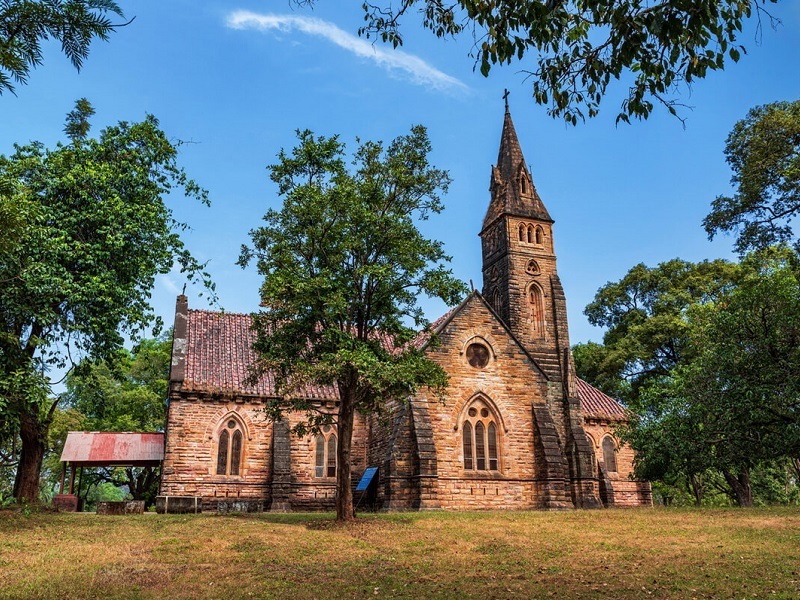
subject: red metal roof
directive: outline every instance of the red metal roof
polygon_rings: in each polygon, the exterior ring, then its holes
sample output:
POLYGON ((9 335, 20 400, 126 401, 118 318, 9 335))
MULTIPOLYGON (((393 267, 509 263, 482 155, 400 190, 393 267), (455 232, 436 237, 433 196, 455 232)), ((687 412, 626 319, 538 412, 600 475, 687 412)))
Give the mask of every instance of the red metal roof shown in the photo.
POLYGON ((623 421, 628 419, 625 409, 621 404, 609 396, 600 391, 581 379, 577 377, 577 389, 578 395, 581 401, 584 417, 589 418, 618 421, 623 421))
POLYGON ((61 462, 68 462, 81 466, 156 466, 164 459, 164 433, 123 433, 101 432, 69 432, 61 456, 61 462))

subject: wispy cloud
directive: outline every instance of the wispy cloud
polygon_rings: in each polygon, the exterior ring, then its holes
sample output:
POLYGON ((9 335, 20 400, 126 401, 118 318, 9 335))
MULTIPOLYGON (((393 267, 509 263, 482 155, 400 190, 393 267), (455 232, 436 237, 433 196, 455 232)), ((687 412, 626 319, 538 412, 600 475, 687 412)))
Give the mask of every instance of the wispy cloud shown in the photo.
POLYGON ((467 90, 467 86, 459 80, 440 71, 416 56, 397 50, 391 50, 380 47, 346 32, 330 22, 315 18, 291 15, 261 14, 243 10, 237 10, 228 15, 226 24, 229 28, 242 30, 253 29, 262 31, 273 30, 286 31, 297 30, 307 34, 321 37, 358 56, 372 60, 381 67, 391 72, 401 72, 411 79, 413 83, 432 87, 438 90, 467 90))

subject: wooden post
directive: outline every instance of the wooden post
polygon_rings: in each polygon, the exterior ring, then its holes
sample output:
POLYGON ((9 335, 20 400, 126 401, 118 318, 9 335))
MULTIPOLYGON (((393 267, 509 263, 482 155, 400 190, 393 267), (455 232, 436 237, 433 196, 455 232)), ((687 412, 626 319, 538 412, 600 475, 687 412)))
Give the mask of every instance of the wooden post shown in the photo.
POLYGON ((75 466, 74 464, 70 464, 70 477, 69 490, 69 494, 74 494, 74 488, 75 470, 75 466))
POLYGON ((66 471, 66 462, 65 462, 63 463, 62 464, 62 472, 61 476, 60 483, 59 495, 62 495, 64 492, 64 486, 66 471))

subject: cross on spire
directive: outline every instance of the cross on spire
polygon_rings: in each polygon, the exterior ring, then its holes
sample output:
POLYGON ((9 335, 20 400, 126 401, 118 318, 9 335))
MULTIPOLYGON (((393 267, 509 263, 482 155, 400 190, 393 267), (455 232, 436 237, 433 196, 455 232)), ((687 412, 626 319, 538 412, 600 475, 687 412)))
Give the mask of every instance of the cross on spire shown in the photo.
POLYGON ((509 110, 508 97, 510 93, 508 89, 504 89, 503 100, 504 98, 505 104, 505 111, 509 113, 509 110))

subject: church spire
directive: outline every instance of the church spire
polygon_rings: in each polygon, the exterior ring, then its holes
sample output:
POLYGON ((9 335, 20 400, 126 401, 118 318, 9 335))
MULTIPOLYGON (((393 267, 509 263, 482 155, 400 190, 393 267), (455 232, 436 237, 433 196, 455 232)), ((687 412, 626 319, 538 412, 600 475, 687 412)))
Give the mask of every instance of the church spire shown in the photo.
POLYGON ((490 189, 492 197, 483 225, 484 229, 502 215, 506 214, 546 221, 552 221, 534 186, 523 155, 508 106, 508 90, 504 93, 505 112, 497 163, 492 169, 490 189))

